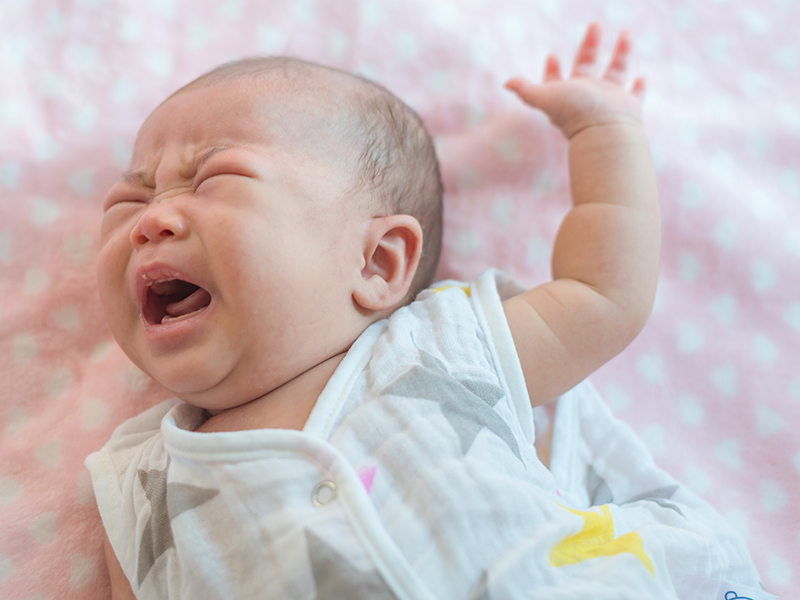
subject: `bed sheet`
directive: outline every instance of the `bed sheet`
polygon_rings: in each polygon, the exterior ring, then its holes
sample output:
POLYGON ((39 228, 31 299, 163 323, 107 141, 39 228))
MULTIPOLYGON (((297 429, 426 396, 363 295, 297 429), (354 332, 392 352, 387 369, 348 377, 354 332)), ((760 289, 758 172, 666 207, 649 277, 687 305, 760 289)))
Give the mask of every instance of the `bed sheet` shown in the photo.
POLYGON ((606 54, 620 29, 631 29, 636 50, 633 71, 648 78, 645 119, 657 171, 663 214, 663 256, 658 299, 651 319, 637 341, 591 378, 614 411, 641 435, 661 465, 710 502, 744 534, 768 590, 787 599, 800 596, 800 485, 800 60, 796 30, 800 9, 796 0, 680 2, 667 1, 513 0, 297 0, 276 2, 185 0, 16 0, 0 6, 0 596, 11 599, 107 597, 108 583, 101 547, 102 531, 83 461, 125 419, 167 396, 133 366, 114 343, 101 313, 93 274, 103 193, 127 165, 137 127, 157 104, 181 85, 222 62, 255 54, 290 54, 358 72, 385 84, 420 113, 436 140, 446 191, 446 228, 440 276, 471 279, 488 266, 499 266, 529 286, 548 279, 551 242, 569 203, 564 142, 543 116, 525 108, 501 85, 514 74, 540 78, 546 54, 555 50, 567 65, 588 22, 604 22, 606 54))

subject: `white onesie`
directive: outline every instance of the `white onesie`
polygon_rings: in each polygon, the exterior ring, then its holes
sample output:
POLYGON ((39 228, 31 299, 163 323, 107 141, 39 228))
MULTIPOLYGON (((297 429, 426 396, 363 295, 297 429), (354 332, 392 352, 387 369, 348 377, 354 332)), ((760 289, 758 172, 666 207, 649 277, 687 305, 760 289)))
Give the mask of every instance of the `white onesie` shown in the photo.
POLYGON ((534 421, 523 376, 500 300, 519 290, 492 270, 471 284, 447 282, 367 329, 351 348, 320 396, 302 431, 271 429, 215 433, 196 433, 205 412, 178 400, 167 401, 121 425, 103 449, 87 458, 103 523, 122 568, 139 598, 443 599, 586 598, 725 598, 728 592, 759 600, 766 597, 743 542, 709 506, 660 470, 631 430, 613 418, 586 382, 558 400, 550 472, 539 462, 534 447, 534 421))

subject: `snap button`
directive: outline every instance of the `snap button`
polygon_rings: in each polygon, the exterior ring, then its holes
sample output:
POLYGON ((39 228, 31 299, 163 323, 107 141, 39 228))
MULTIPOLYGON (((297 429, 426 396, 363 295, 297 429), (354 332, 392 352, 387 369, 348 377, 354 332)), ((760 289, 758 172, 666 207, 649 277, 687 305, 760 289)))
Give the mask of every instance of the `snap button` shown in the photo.
POLYGON ((331 481, 323 481, 316 486, 312 495, 312 503, 317 507, 324 506, 336 498, 337 491, 337 487, 335 483, 331 481))

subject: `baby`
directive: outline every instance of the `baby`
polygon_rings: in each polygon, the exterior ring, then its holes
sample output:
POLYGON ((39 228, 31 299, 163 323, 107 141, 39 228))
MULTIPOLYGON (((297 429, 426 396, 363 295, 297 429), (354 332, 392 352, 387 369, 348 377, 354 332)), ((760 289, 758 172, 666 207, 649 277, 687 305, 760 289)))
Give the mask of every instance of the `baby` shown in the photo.
MULTIPOLYGON (((543 111, 568 139, 572 204, 554 243, 552 281, 523 292, 492 270, 470 284, 448 282, 429 290, 437 267, 442 234, 442 189, 433 144, 416 114, 382 87, 344 72, 289 58, 247 60, 222 66, 178 90, 152 113, 138 133, 129 170, 111 189, 105 201, 98 278, 103 307, 114 336, 131 361, 177 396, 120 426, 105 448, 87 459, 107 534, 106 553, 115 598, 471 598, 562 597, 703 597, 726 578, 745 583, 758 577, 731 532, 715 533, 703 503, 648 463, 636 473, 642 489, 613 484, 613 470, 588 460, 576 485, 556 479, 543 462, 550 448, 535 449, 532 409, 566 393, 633 341, 652 309, 658 273, 660 226, 656 181, 641 120, 642 79, 625 91, 630 43, 621 34, 606 72, 594 76, 601 28, 593 23, 580 46, 571 77, 563 80, 556 57, 548 58, 543 85, 515 78, 505 85, 529 105, 543 111), (719 538, 732 539, 713 566, 685 557, 707 556, 719 538), (585 473, 604 483, 589 489, 585 473)), ((627 455, 640 449, 634 441, 613 451, 627 455)))

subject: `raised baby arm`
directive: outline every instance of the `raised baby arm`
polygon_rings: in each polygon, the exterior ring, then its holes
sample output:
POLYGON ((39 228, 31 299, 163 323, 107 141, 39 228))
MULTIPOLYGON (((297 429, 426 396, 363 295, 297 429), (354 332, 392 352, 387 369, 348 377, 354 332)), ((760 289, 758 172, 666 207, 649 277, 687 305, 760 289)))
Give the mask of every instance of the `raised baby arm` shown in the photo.
POLYGON ((517 77, 506 85, 530 105, 544 111, 569 140, 568 158, 573 207, 567 214, 556 237, 552 258, 552 280, 504 302, 504 307, 534 407, 568 390, 625 348, 636 337, 649 316, 654 301, 660 253, 660 219, 655 176, 647 140, 641 125, 641 98, 644 87, 640 78, 629 93, 624 89, 630 45, 626 33, 620 36, 610 65, 601 79, 593 77, 601 27, 591 24, 579 50, 571 78, 562 81, 558 61, 552 56, 548 58, 544 83, 537 86, 517 77))

